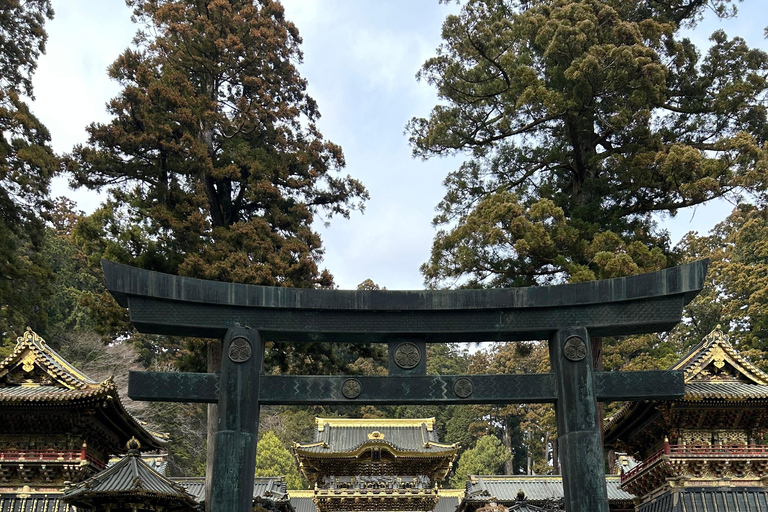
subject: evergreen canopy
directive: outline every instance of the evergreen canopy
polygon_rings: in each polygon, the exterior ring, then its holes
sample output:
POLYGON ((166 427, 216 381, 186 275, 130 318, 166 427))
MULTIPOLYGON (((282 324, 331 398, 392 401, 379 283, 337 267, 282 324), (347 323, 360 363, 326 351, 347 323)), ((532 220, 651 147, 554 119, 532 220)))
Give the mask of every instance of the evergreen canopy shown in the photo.
POLYGON ((77 230, 91 253, 151 269, 216 280, 299 287, 330 285, 333 278, 316 266, 322 254, 320 237, 311 227, 317 213, 348 215, 352 209, 360 209, 368 193, 357 180, 336 174, 345 165, 340 147, 324 139, 314 124, 320 113, 295 65, 302 59, 298 29, 284 17, 283 7, 274 0, 228 0, 206 1, 176 0, 128 0, 134 11, 134 20, 146 26, 135 38, 136 46, 125 51, 110 68, 110 76, 122 84, 122 92, 107 105, 113 121, 88 126, 89 144, 76 147, 68 163, 77 183, 95 189, 108 188, 110 200, 77 230))
POLYGON ((425 157, 463 152, 470 158, 444 181, 448 189, 434 223, 443 227, 434 240, 431 258, 422 268, 428 284, 435 286, 466 278, 469 286, 519 286, 565 279, 574 281, 604 278, 655 270, 677 262, 666 233, 654 224, 653 213, 675 214, 678 209, 700 204, 717 197, 764 193, 766 186, 766 103, 768 55, 719 30, 711 36, 711 48, 703 54, 682 32, 711 10, 722 17, 734 13, 731 0, 467 0, 459 14, 447 17, 438 54, 425 63, 418 77, 437 87, 441 101, 427 118, 414 118, 408 126, 415 156, 425 157))
POLYGON ((58 162, 49 145, 50 137, 48 130, 31 112, 23 96, 33 97, 32 78, 39 55, 44 52, 47 35, 44 28, 45 21, 54 17, 49 0, 2 0, 0 4, 0 339, 12 340, 17 335, 21 335, 27 325, 43 330, 46 322, 45 310, 39 306, 46 294, 52 277, 40 254, 44 227, 41 213, 47 206, 50 180, 57 168, 58 162))

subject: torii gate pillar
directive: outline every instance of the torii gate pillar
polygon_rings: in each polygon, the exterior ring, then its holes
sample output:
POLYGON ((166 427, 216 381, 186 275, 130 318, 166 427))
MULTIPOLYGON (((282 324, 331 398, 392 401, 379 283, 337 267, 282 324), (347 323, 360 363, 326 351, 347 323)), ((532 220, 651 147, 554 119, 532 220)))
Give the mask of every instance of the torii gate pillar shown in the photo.
POLYGON ((260 404, 405 404, 466 403, 493 404, 555 402, 567 512, 609 512, 597 410, 598 401, 680 398, 685 393, 682 372, 594 372, 592 364, 590 337, 649 333, 669 330, 679 322, 683 309, 703 287, 708 261, 703 260, 649 274, 567 285, 490 290, 390 291, 349 291, 277 288, 206 281, 156 273, 103 261, 107 287, 120 304, 129 308, 131 320, 140 332, 224 338, 221 374, 137 373, 130 375, 129 396, 134 399, 220 403, 210 512, 250 512, 260 404), (390 345, 390 376, 274 376, 261 374, 264 338, 275 341, 312 342, 382 342, 390 345), (426 342, 522 341, 535 339, 549 339, 551 370, 550 374, 425 376, 426 342))

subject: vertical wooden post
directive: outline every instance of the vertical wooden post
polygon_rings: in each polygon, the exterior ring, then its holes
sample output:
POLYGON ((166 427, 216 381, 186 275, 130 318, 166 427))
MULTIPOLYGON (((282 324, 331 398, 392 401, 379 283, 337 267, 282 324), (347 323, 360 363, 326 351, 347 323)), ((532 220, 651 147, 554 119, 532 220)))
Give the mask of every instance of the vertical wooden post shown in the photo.
POLYGON ((218 410, 219 414, 213 467, 210 512, 250 512, 252 509, 259 413, 259 374, 262 370, 263 354, 263 345, 260 333, 252 329, 236 326, 229 330, 223 344, 218 410))
POLYGON ((597 418, 597 407, 590 339, 586 329, 581 326, 559 330, 549 342, 551 369, 556 374, 557 389, 556 416, 566 510, 570 512, 609 512, 600 430, 597 418))

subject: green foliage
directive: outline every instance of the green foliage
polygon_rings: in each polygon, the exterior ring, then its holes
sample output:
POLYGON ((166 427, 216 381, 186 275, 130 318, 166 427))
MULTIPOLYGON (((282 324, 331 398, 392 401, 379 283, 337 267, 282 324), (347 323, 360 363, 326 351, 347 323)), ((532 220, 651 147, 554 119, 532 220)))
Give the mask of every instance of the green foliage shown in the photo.
POLYGON ((255 476, 285 476, 288 489, 302 489, 307 488, 307 484, 300 475, 295 461, 289 450, 285 447, 277 436, 272 431, 267 431, 261 437, 258 443, 256 467, 255 476))
POLYGON ((105 293, 100 273, 88 264, 87 257, 71 240, 71 234, 78 219, 82 218, 83 213, 76 210, 74 202, 64 197, 55 200, 50 213, 50 220, 52 227, 46 228, 41 254, 46 265, 53 274, 53 282, 50 293, 45 302, 47 309, 48 328, 40 334, 55 348, 68 333, 79 332, 92 332, 96 327, 88 304, 93 294, 105 293))
MULTIPOLYGON (((75 147, 66 163, 76 182, 91 189, 106 190, 109 198, 95 213, 78 223, 73 238, 96 266, 102 257, 147 269, 207 279, 253 284, 300 287, 332 286, 332 274, 318 267, 322 254, 321 238, 312 228, 313 221, 361 209, 368 193, 358 181, 338 173, 345 164, 340 147, 324 139, 315 124, 320 115, 315 101, 306 93, 306 83, 295 66, 301 59, 299 30, 285 18, 282 6, 274 0, 244 1, 130 0, 135 19, 143 28, 136 37, 136 44, 117 58, 108 71, 123 89, 107 106, 112 122, 88 126, 89 143, 75 147)), ((364 349, 355 357, 320 344, 278 344, 270 347, 266 364, 272 373, 330 373, 360 357, 372 357, 372 350, 364 349)), ((132 329, 126 314, 105 292, 90 299, 99 331, 105 335, 131 335, 132 329)), ((188 369, 206 370, 206 359, 199 351, 206 343, 193 340, 170 340, 158 344, 156 339, 144 339, 141 350, 147 358, 160 355, 153 347, 172 348, 173 356, 188 369)))
POLYGON ((468 286, 522 286, 567 280, 580 281, 652 271, 678 262, 680 257, 670 246, 667 234, 654 223, 652 215, 658 211, 674 215, 678 209, 746 191, 759 193, 766 189, 766 153, 763 146, 768 132, 764 99, 767 90, 768 55, 718 31, 711 36, 712 47, 703 55, 679 30, 693 25, 708 11, 721 16, 731 15, 732 1, 650 2, 615 0, 467 0, 458 15, 449 15, 443 27, 443 42, 436 55, 425 63, 418 77, 435 86, 442 101, 426 119, 414 119, 407 125, 416 157, 464 153, 469 159, 445 180, 447 191, 434 222, 442 228, 434 240, 431 259, 421 268, 430 287, 459 281, 468 286))
POLYGON ((435 418, 440 423, 438 427, 439 438, 446 443, 458 443, 462 452, 472 448, 477 444, 476 428, 477 424, 483 421, 478 417, 475 409, 470 406, 463 406, 456 405, 446 407, 445 413, 435 418))
POLYGON ((322 255, 320 238, 311 225, 317 214, 348 216, 351 210, 360 209, 368 194, 358 181, 336 174, 345 163, 339 146, 324 140, 315 125, 319 112, 294 64, 301 61, 300 38, 296 27, 285 19, 282 6, 273 0, 240 1, 131 0, 135 19, 146 28, 138 34, 136 46, 124 52, 109 69, 110 76, 123 86, 121 93, 108 104, 113 121, 88 127, 89 144, 76 147, 68 163, 77 183, 95 189, 107 188, 110 199, 77 231, 84 245, 95 258, 104 256, 144 268, 209 279, 256 284, 301 287, 330 286, 331 275, 317 268, 322 255))
POLYGON ((202 404, 156 402, 149 404, 145 416, 149 421, 149 425, 159 432, 168 433, 170 441, 166 446, 169 454, 167 472, 168 476, 204 476, 206 471, 207 421, 206 406, 202 404))
POLYGON ((261 406, 259 432, 272 432, 286 446, 290 446, 295 442, 311 442, 314 433, 316 416, 329 416, 328 412, 316 407, 294 406, 261 406))
MULTIPOLYGON (((556 441, 556 427, 554 409, 551 404, 512 404, 504 406, 488 405, 474 407, 476 416, 484 420, 473 425, 475 433, 494 432, 502 441, 510 457, 505 466, 505 474, 519 474, 523 473, 548 474, 553 470, 549 457, 556 441)), ((488 374, 519 374, 544 373, 549 371, 548 347, 546 342, 532 342, 528 343, 511 342, 495 344, 488 350, 477 352, 472 359, 469 368, 469 373, 488 374)))
POLYGON ((49 0, 8 0, 0 3, 0 356, 11 348, 8 344, 29 325, 42 331, 46 325, 46 310, 41 305, 49 290, 51 275, 40 255, 44 225, 40 213, 46 207, 50 180, 59 163, 49 146, 50 133, 31 112, 22 95, 33 97, 31 77, 36 67, 37 58, 44 51, 47 35, 44 29, 45 19, 52 19, 53 13, 49 0))
POLYGON ((467 373, 469 361, 469 354, 467 344, 453 344, 431 343, 427 345, 427 373, 431 375, 459 375, 467 373))
POLYGON ((510 457, 509 453, 498 438, 493 435, 488 435, 479 439, 475 447, 464 452, 459 459, 456 471, 454 475, 451 479, 451 486, 455 488, 460 488, 464 486, 469 475, 491 475, 500 474, 503 470, 505 464, 510 457))
POLYGON ((743 354, 764 370, 768 370, 768 302, 766 298, 768 287, 768 205, 763 203, 758 205, 741 204, 736 207, 726 220, 716 226, 708 236, 698 237, 690 233, 683 241, 686 256, 692 259, 707 257, 711 259, 707 283, 703 291, 685 310, 689 321, 683 324, 673 333, 685 349, 697 343, 720 323, 731 339, 743 354))
POLYGON ((51 6, 50 0, 4 0, 0 6, 0 71, 0 81, 4 90, 8 89, 28 95, 32 95, 32 85, 31 78, 37 66, 37 60, 41 53, 45 53, 45 45, 47 37, 44 27, 45 21, 53 18, 54 12, 51 6))
POLYGON ((685 260, 710 258, 710 265, 704 289, 685 309, 683 322, 668 334, 654 334, 606 340, 604 348, 606 370, 633 370, 666 369, 676 362, 682 354, 698 343, 720 324, 729 335, 732 343, 747 357, 764 370, 768 368, 766 361, 768 354, 768 312, 765 305, 765 292, 768 281, 768 207, 762 201, 758 204, 743 203, 736 206, 728 218, 718 225, 705 237, 690 232, 680 244, 685 260))

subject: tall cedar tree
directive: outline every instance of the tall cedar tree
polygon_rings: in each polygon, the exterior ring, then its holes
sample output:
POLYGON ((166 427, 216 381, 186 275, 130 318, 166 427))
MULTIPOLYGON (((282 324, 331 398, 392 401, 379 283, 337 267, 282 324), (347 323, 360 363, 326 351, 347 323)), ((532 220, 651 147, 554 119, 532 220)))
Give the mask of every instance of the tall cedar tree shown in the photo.
POLYGON ((315 101, 306 94, 306 83, 294 65, 302 59, 298 29, 285 18, 282 6, 273 0, 127 0, 134 9, 133 19, 146 28, 136 36, 134 48, 126 50, 109 68, 109 75, 123 86, 121 93, 107 105, 113 121, 88 126, 89 143, 75 148, 69 164, 78 184, 94 189, 108 188, 109 200, 78 228, 78 235, 95 257, 106 257, 148 269, 208 279, 257 284, 308 287, 332 285, 331 275, 317 268, 322 254, 320 237, 310 226, 318 213, 348 215, 352 209, 360 209, 368 193, 357 180, 336 174, 345 165, 340 147, 323 139, 315 124, 319 114, 315 101))
MULTIPOLYGON (((303 287, 331 286, 332 276, 317 267, 322 255, 320 236, 311 228, 316 215, 347 217, 353 209, 361 209, 368 194, 360 182, 337 173, 345 164, 340 147, 323 139, 315 124, 320 113, 295 65, 302 59, 298 29, 285 18, 281 3, 271 0, 127 0, 135 21, 143 25, 132 46, 109 67, 109 75, 120 83, 123 91, 107 105, 113 121, 88 126, 89 144, 76 147, 67 163, 77 183, 96 190, 106 189, 109 197, 102 207, 76 228, 75 237, 96 263, 101 256, 147 269, 201 278, 252 284, 303 287)), ((282 374, 303 365, 329 374, 327 367, 345 363, 325 343, 302 347, 287 346, 267 352, 282 374)), ((105 294, 100 313, 111 332, 131 329, 105 294)), ((218 370, 216 344, 210 344, 207 360, 209 370, 218 370)), ((210 409, 209 435, 216 417, 210 409)))
POLYGON ((695 45, 681 34, 681 28, 692 27, 708 10, 724 17, 735 13, 731 0, 467 0, 458 15, 449 16, 443 27, 443 42, 436 55, 425 63, 418 77, 435 86, 442 101, 426 119, 414 119, 408 124, 415 156, 425 157, 464 152, 469 159, 446 179, 447 194, 439 205, 435 224, 442 227, 434 241, 430 260, 421 267, 430 286, 463 282, 470 286, 523 286, 563 280, 579 281, 652 271, 676 263, 680 256, 671 250, 667 233, 653 222, 653 213, 673 215, 682 208, 745 192, 762 194, 766 188, 766 103, 768 55, 718 30, 711 37, 711 47, 703 57, 695 45))
POLYGON ((46 205, 50 180, 57 168, 58 162, 49 145, 50 133, 31 112, 24 98, 32 98, 33 90, 31 80, 39 55, 44 52, 47 35, 44 29, 44 22, 54 16, 49 0, 0 0, 0 342, 11 340, 22 333, 27 324, 43 332, 46 321, 44 302, 52 276, 39 255, 45 229, 40 214, 46 205))
MULTIPOLYGON (((349 215, 352 210, 361 209, 368 193, 360 182, 337 172, 346 164, 340 147, 325 140, 315 126, 319 111, 295 65, 302 59, 298 29, 286 19, 280 2, 269 0, 127 0, 134 10, 133 19, 145 28, 136 35, 134 47, 125 51, 109 68, 109 75, 123 86, 121 93, 107 105, 113 121, 88 126, 89 144, 75 147, 67 163, 76 183, 97 190, 107 189, 109 195, 103 206, 77 226, 73 237, 97 263, 103 257, 148 269, 194 277, 251 284, 301 287, 332 286, 332 275, 317 267, 322 255, 321 238, 311 227, 316 216, 349 215)), ((104 333, 131 332, 124 313, 103 293, 103 300, 93 302, 104 333)), ((297 355, 287 346, 277 364, 282 373, 305 360, 306 347, 297 355)), ((334 354, 316 346, 318 364, 337 364, 334 354)))

